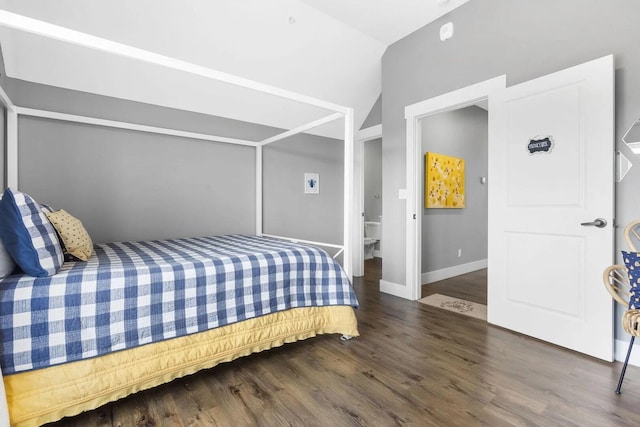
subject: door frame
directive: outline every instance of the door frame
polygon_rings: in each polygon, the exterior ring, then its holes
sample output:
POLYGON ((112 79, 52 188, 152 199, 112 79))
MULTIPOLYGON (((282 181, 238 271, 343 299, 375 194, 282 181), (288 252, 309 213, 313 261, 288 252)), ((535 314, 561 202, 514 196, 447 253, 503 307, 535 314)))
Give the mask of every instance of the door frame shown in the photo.
POLYGON ((352 268, 354 277, 359 277, 364 275, 364 248, 363 244, 364 234, 364 219, 362 215, 364 211, 364 143, 376 139, 382 138, 382 124, 381 124, 358 130, 355 137, 354 158, 354 196, 353 201, 354 205, 353 214, 353 259, 352 268))
MULTIPOLYGON (((407 184, 406 199, 406 285, 402 295, 396 295, 411 300, 418 300, 421 296, 421 261, 422 225, 421 220, 422 204, 422 156, 422 149, 420 119, 430 115, 453 110, 472 105, 480 101, 488 99, 494 91, 506 89, 506 74, 459 89, 405 107, 406 131, 406 180, 407 184)), ((488 118, 490 124, 491 118, 491 112, 489 111, 488 118)))

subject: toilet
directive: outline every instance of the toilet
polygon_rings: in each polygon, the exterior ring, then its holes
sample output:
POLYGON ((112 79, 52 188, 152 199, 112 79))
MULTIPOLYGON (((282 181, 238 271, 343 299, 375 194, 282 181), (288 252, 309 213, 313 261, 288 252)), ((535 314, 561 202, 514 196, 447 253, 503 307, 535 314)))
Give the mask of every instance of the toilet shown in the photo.
POLYGON ((376 245, 380 240, 381 230, 381 223, 373 221, 364 221, 364 259, 373 259, 376 245))

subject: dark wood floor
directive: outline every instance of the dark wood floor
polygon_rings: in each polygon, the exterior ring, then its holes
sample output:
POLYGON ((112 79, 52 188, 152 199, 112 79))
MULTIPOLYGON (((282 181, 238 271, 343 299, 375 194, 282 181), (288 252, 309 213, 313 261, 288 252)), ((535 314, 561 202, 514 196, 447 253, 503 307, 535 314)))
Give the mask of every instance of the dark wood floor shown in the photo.
POLYGON ((444 280, 423 285, 422 288, 422 298, 432 294, 440 294, 462 299, 473 302, 487 305, 487 270, 483 269, 444 280))
MULTIPOLYGON (((415 302, 408 301, 378 292, 379 261, 370 261, 365 277, 354 282, 361 306, 357 313, 361 336, 346 343, 334 335, 317 337, 237 360, 135 395, 85 414, 51 425, 76 427, 105 426, 493 426, 640 426, 640 368, 629 367, 621 396, 613 393, 621 365, 603 362, 492 326, 486 322, 415 302)), ((429 286, 427 292, 449 293, 481 303, 483 291, 471 288, 482 282, 482 272, 468 275, 429 286)))

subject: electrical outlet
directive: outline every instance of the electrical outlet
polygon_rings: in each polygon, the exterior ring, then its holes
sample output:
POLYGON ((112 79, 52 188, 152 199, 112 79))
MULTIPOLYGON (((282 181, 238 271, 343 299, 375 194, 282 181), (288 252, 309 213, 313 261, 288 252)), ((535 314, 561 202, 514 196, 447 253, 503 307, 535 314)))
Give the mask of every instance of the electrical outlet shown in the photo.
POLYGON ((462 249, 458 249, 458 258, 462 257, 462 249))

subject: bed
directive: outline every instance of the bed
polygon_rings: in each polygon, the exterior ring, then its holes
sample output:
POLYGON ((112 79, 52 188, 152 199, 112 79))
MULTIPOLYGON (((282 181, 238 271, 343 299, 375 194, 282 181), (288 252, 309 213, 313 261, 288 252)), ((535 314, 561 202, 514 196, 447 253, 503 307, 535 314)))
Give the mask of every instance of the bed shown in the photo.
POLYGON ((97 244, 87 262, 65 262, 55 275, 34 278, 23 274, 9 276, 0 281, 0 333, 2 341, 1 363, 12 426, 39 425, 88 410, 125 396, 236 358, 320 334, 337 333, 349 337, 358 335, 354 308, 358 304, 349 280, 340 266, 321 248, 248 234, 185 239, 97 244))

